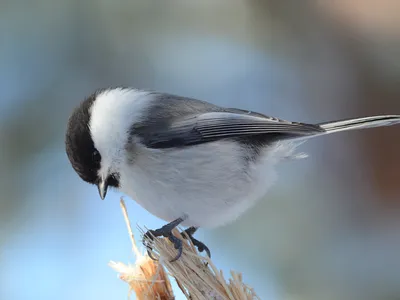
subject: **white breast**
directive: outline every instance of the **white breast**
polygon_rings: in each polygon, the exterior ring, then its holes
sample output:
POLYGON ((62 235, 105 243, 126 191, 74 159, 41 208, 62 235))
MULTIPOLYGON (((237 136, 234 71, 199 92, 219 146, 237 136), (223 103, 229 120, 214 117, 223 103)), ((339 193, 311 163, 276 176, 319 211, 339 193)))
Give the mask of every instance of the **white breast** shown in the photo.
POLYGON ((257 163, 246 163, 243 157, 243 149, 239 144, 229 141, 219 141, 180 149, 170 149, 156 150, 138 146, 134 163, 125 163, 120 171, 121 175, 120 182, 122 191, 131 197, 152 214, 168 222, 183 216, 188 216, 183 226, 196 226, 209 228, 223 225, 234 220, 256 203, 267 191, 276 178, 273 166, 283 158, 291 155, 295 145, 287 143, 280 143, 266 149, 257 163))

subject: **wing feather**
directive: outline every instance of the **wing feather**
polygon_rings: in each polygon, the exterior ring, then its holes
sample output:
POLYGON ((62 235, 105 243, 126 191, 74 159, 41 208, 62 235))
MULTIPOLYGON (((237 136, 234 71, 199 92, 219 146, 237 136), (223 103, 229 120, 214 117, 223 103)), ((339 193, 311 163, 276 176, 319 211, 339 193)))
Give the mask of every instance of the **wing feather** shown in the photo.
POLYGON ((228 111, 220 112, 208 112, 187 117, 173 123, 165 128, 152 131, 146 138, 144 142, 149 148, 166 148, 186 146, 214 141, 229 138, 239 138, 253 135, 268 134, 279 134, 283 137, 296 137, 312 135, 325 131, 317 125, 291 122, 269 117, 256 113, 256 114, 235 109, 233 112, 228 111))

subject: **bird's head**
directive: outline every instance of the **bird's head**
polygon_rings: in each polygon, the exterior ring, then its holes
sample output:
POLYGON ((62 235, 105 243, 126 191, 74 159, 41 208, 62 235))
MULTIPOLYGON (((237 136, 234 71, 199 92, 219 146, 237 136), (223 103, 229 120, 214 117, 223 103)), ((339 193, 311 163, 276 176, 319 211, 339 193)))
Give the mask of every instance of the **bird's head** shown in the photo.
POLYGON ((68 122, 65 143, 67 156, 73 168, 80 177, 88 183, 97 185, 101 199, 104 199, 109 187, 119 188, 120 184, 120 167, 125 159, 125 150, 131 125, 135 118, 135 106, 131 103, 137 98, 138 92, 132 89, 115 88, 97 91, 85 99, 73 112, 68 122))

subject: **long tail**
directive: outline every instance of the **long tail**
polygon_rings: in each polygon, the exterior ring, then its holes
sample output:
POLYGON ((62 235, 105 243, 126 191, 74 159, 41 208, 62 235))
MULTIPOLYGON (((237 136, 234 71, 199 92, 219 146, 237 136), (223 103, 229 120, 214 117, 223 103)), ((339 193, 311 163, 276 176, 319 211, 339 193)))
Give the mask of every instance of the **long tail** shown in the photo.
POLYGON ((385 115, 381 116, 376 116, 351 119, 342 120, 316 124, 326 131, 324 134, 350 130, 369 128, 394 125, 400 123, 400 115, 385 115))

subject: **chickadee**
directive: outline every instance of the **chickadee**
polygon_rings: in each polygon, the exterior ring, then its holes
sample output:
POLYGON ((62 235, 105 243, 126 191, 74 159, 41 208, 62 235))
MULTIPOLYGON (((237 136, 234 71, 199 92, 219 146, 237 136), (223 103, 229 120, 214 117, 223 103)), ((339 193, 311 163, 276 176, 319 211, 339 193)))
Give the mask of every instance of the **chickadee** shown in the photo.
POLYGON ((387 115, 343 120, 317 124, 309 124, 287 121, 254 112, 233 108, 225 108, 204 101, 164 93, 126 88, 97 90, 77 107, 70 117, 66 134, 66 152, 73 168, 84 181, 97 185, 101 199, 105 198, 108 188, 113 187, 128 195, 150 213, 170 223, 159 229, 149 231, 146 236, 163 236, 169 238, 178 251, 177 259, 182 253, 182 241, 171 234, 172 229, 179 225, 190 227, 186 232, 200 251, 206 250, 209 255, 209 248, 192 236, 198 227, 211 228, 220 226, 235 220, 262 198, 273 183, 276 177, 274 169, 275 165, 286 158, 295 156, 295 148, 308 138, 348 130, 392 125, 400 123, 400 115, 387 115))

